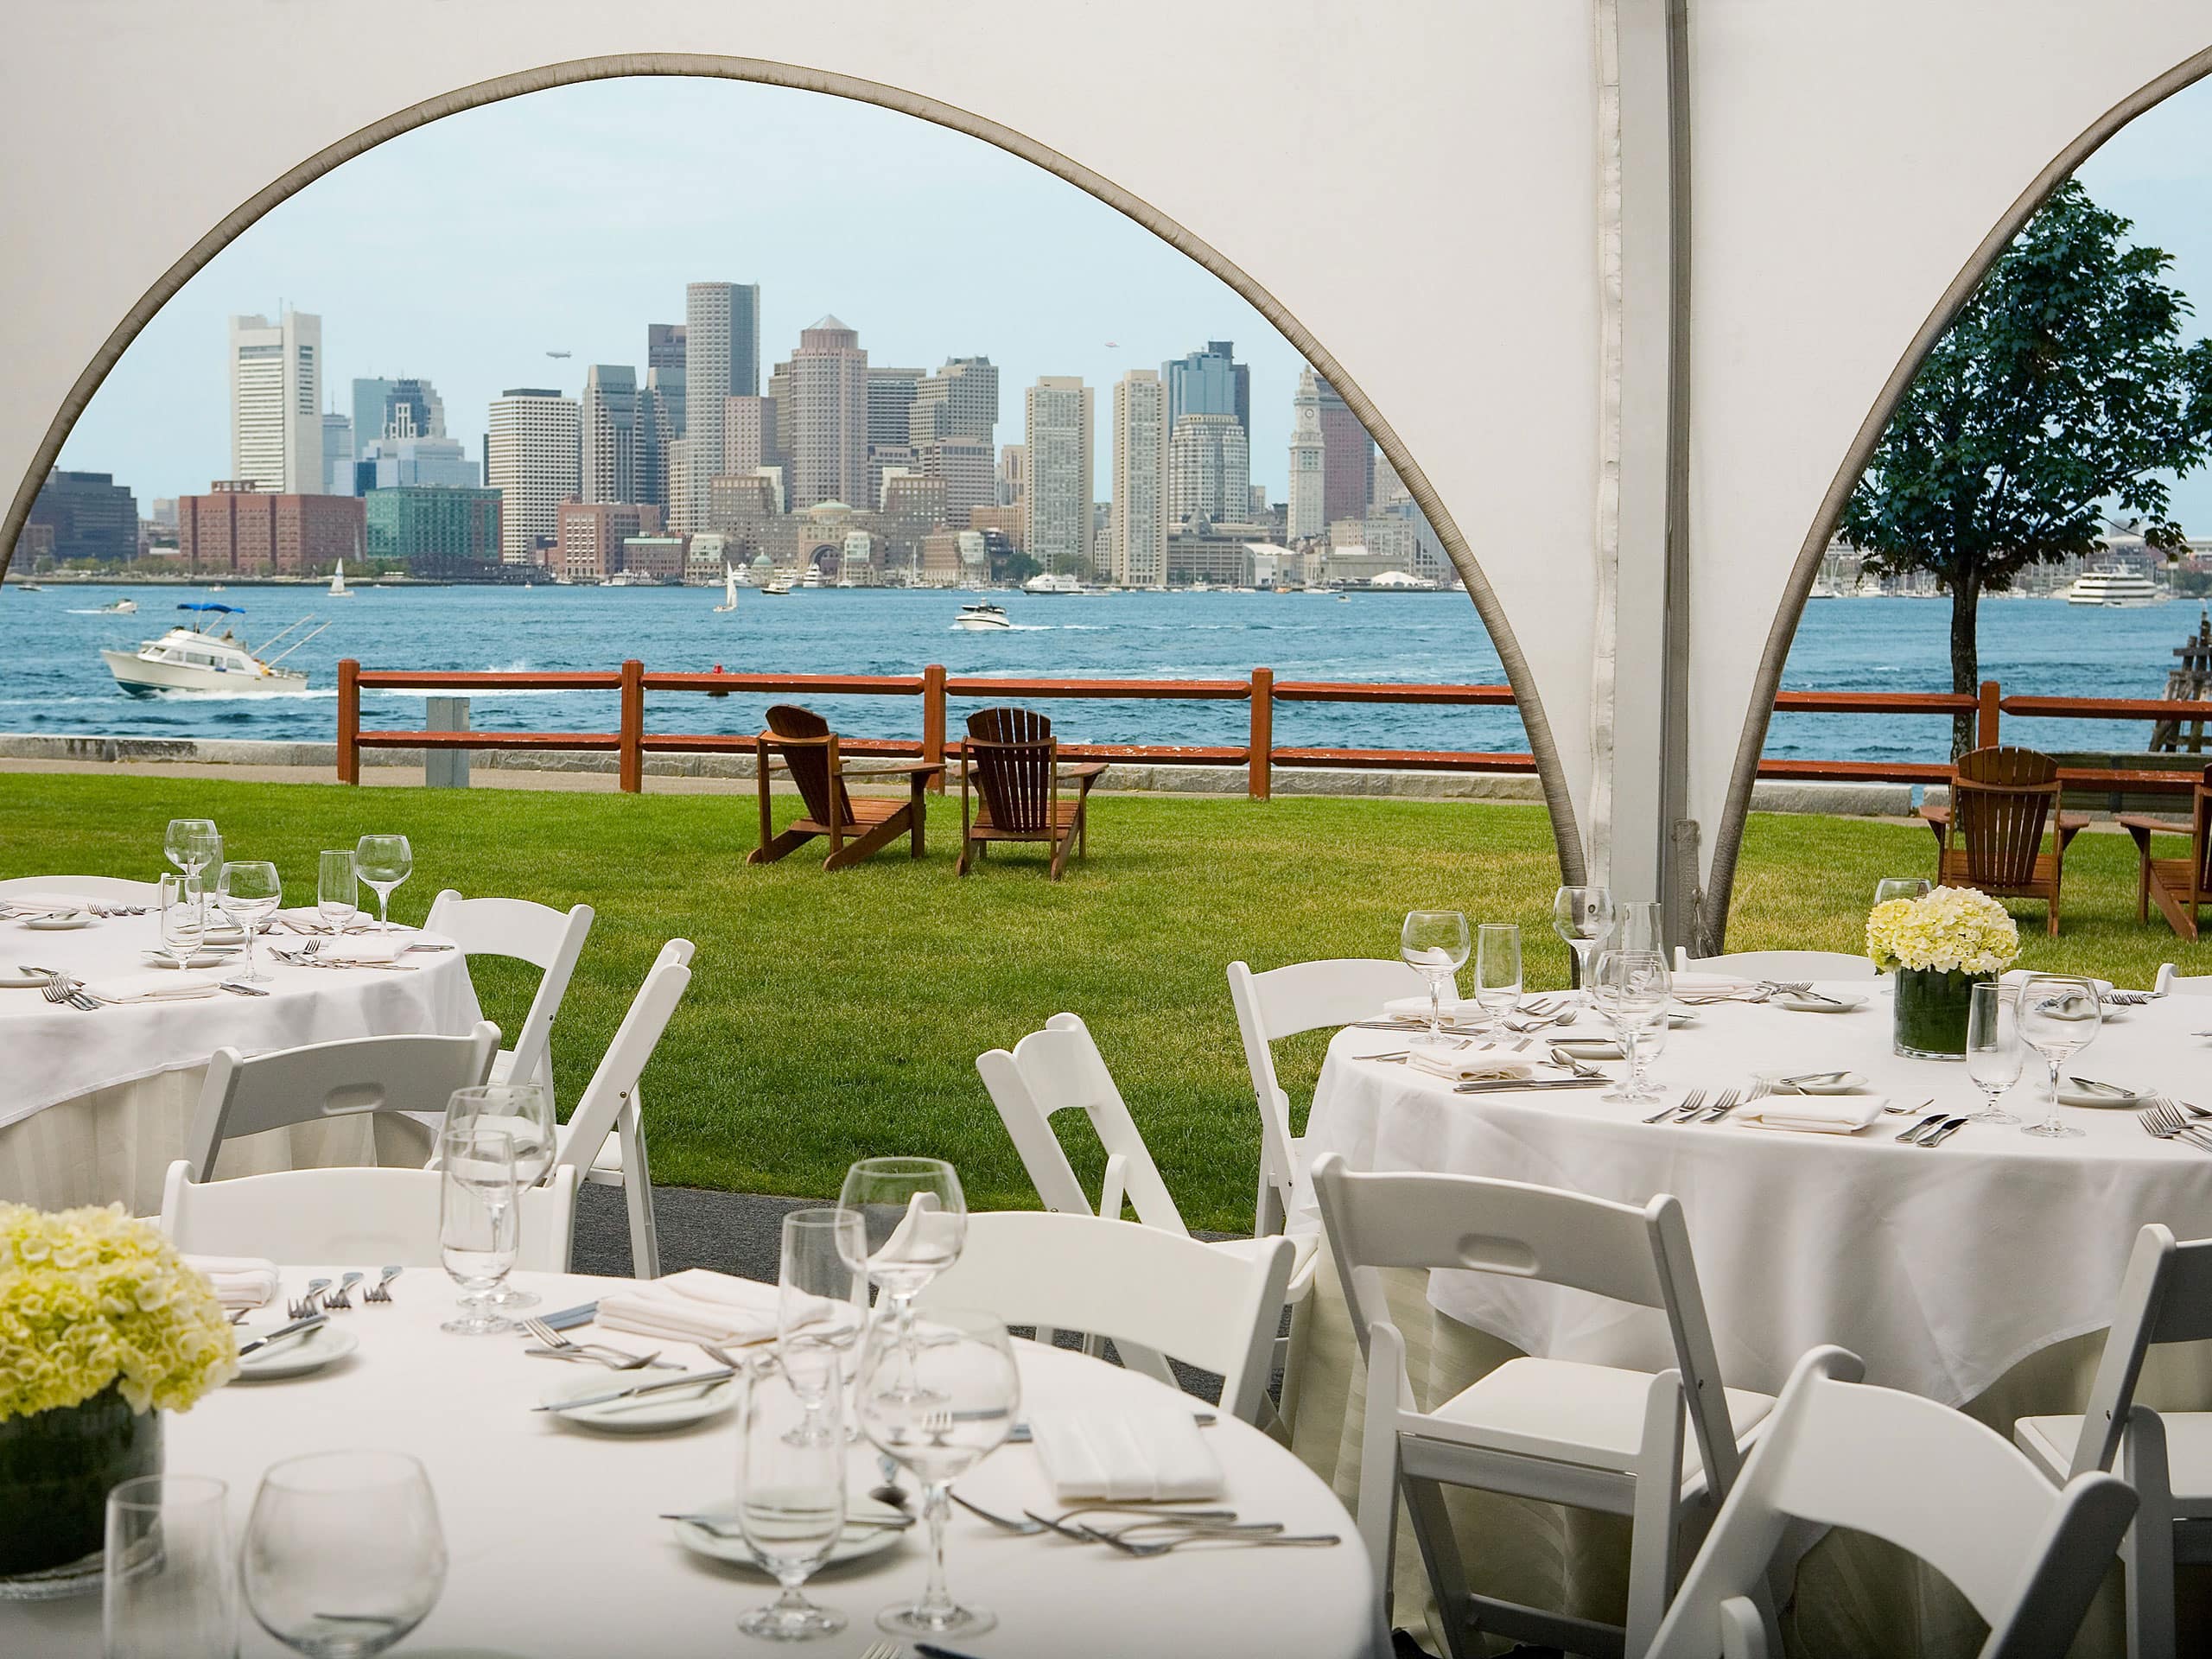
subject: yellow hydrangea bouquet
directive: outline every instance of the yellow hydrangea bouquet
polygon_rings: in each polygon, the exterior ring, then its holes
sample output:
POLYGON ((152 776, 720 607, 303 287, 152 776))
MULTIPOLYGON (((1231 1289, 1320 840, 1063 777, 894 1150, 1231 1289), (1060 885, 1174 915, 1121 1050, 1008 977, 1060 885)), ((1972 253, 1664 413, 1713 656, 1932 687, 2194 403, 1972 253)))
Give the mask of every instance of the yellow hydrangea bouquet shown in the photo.
POLYGON ((237 1341, 210 1281, 184 1262, 153 1223, 130 1218, 118 1206, 48 1212, 0 1202, 0 1574, 16 1574, 72 1562, 101 1548, 105 1491, 123 1479, 159 1470, 159 1409, 182 1410, 237 1373, 237 1341))
POLYGON ((1866 923, 1866 950, 1878 969, 1894 974, 1895 1007, 1892 1047, 1900 1054, 1920 1058, 1963 1059, 1973 983, 1993 978, 2012 966, 2021 952, 2018 925, 1998 900, 1972 887, 1939 887, 1916 898, 1888 901, 1873 906, 1866 923))

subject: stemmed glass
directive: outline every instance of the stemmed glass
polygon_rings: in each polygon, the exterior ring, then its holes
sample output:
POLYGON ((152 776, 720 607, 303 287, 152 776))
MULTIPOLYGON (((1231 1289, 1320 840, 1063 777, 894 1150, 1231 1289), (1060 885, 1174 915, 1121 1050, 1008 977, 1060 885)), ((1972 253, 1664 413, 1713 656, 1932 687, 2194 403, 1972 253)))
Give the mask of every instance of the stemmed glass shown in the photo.
MULTIPOLYGON (((535 1186, 549 1174, 557 1155, 557 1131, 552 1089, 547 1083, 534 1081, 524 1083, 497 1083, 460 1089, 450 1095, 444 1128, 478 1128, 506 1134, 512 1144, 515 1185, 519 1192, 535 1186)), ((504 1284, 485 1299, 492 1307, 508 1312, 538 1306, 541 1299, 536 1293, 504 1284)))
POLYGON ((850 1166, 841 1192, 838 1209, 859 1217, 860 1232, 838 1231, 838 1246, 849 1268, 873 1282, 891 1303, 897 1331, 904 1341, 913 1327, 913 1300, 939 1272, 955 1264, 964 1243, 967 1210, 957 1172, 944 1160, 918 1157, 880 1157, 860 1160, 850 1166))
POLYGON ((1619 1103, 1645 1103, 1659 1096, 1644 1077, 1644 1066, 1664 1040, 1671 996, 1671 978, 1663 956, 1656 951, 1606 951, 1598 958, 1593 993, 1599 1011, 1612 1023, 1626 1064, 1622 1082, 1601 1098, 1619 1103))
POLYGON ((406 836, 372 834, 360 836, 353 856, 359 876, 376 891, 379 902, 379 932, 392 931, 388 917, 389 893, 408 879, 412 868, 411 849, 406 836))
POLYGON ((169 822, 165 838, 165 853, 183 874, 187 892, 192 896, 201 914, 204 926, 206 887, 200 878, 203 871, 219 868, 223 861, 222 838, 213 821, 206 819, 176 819, 169 822))
POLYGON ((204 946, 205 918, 202 908, 190 893, 190 878, 164 874, 159 880, 159 941, 162 952, 175 961, 180 970, 190 966, 204 946))
POLYGON ((245 1599, 262 1627, 289 1649, 316 1659, 365 1659, 392 1647, 416 1628, 437 1604, 448 1564, 435 1498, 423 1465, 412 1457, 388 1451, 337 1451, 308 1454, 277 1462, 264 1476, 247 1526, 239 1559, 245 1599))
POLYGON ((2095 983, 2084 977, 2031 974, 2018 988, 2018 1020, 2020 1039, 2042 1055, 2047 1064, 2050 1090, 2048 1111, 2044 1122, 2023 1127, 2023 1134, 2047 1138, 2079 1137, 2083 1131, 2057 1121, 2058 1086, 2062 1067, 2070 1056, 2093 1041, 2101 1027, 2101 1001, 2095 983))
POLYGON ((317 910, 320 920, 334 932, 342 932, 358 918, 358 875, 352 851, 324 849, 319 854, 317 910))
POLYGON ((2019 1037, 2017 1004, 2005 995, 2005 988, 1996 982, 1979 982, 1970 986, 1970 1003, 1965 1058, 1969 1077, 1986 1096, 1985 1108, 1971 1116, 1969 1121, 1997 1124, 2018 1123, 2018 1117, 1999 1107, 2002 1096, 2019 1079, 2024 1059, 2019 1037))
POLYGON ((442 1260, 446 1271, 463 1292, 455 1319, 441 1325, 445 1332, 473 1335, 502 1333, 514 1327, 493 1310, 489 1298, 513 1268, 518 1250, 518 1200, 512 1139, 505 1132, 493 1128, 448 1128, 440 1134, 442 1260))
POLYGON ((1888 902, 1913 899, 1927 895, 1931 890, 1931 882, 1924 878, 1891 877, 1878 880, 1875 892, 1874 902, 1877 906, 1888 902))
POLYGON ((894 1634, 931 1640, 977 1635, 996 1625, 995 1614, 953 1601, 945 1582, 944 1531, 953 1481, 1006 1440, 1020 1400, 1019 1376, 1004 1325, 988 1313, 932 1307, 918 1325, 918 1341, 903 1340, 879 1319, 863 1346, 857 1398, 862 1432, 881 1452, 912 1471, 923 1486, 931 1541, 928 1583, 919 1600, 887 1608, 877 1615, 878 1626, 894 1634))
POLYGON ((1618 906, 1617 949, 1627 952, 1665 954, 1666 950, 1663 923, 1663 905, 1658 901, 1623 901, 1618 906))
POLYGON ((839 1378, 852 1376, 852 1350, 869 1321, 866 1279, 851 1263, 866 1258, 866 1243, 861 1218, 849 1210, 817 1207, 788 1212, 782 1222, 778 1302, 778 1357, 791 1389, 809 1409, 802 1431, 817 1438, 833 1433, 818 1409, 838 1393, 839 1378))
POLYGON ((1484 1016, 1485 1039, 1495 1043, 1500 1038, 1503 1023, 1516 1007, 1522 992, 1522 972, 1520 930, 1516 924, 1480 924, 1477 934, 1474 997, 1484 1016))
POLYGON ((1616 919, 1614 901, 1608 887, 1588 886, 1561 886, 1555 893, 1553 909, 1554 929, 1573 953, 1576 963, 1575 985, 1586 990, 1591 985, 1593 953, 1613 930, 1616 919))
POLYGON ((842 1536, 846 1512, 846 1452, 841 1427, 842 1395, 836 1352, 824 1349, 827 1389, 810 1402, 782 1365, 764 1360, 751 1365, 741 1430, 737 1508, 741 1535, 758 1564, 777 1580, 782 1592, 773 1603, 745 1613, 737 1623, 740 1632, 759 1639, 791 1642, 836 1633, 848 1623, 842 1614, 808 1601, 800 1586, 824 1564, 842 1536))
POLYGON ((218 881, 218 905, 227 918, 242 929, 245 938, 245 964, 238 978, 248 982, 264 982, 271 976, 259 971, 255 965, 254 940, 258 926, 282 905, 282 885, 276 865, 265 861, 238 861, 224 863, 218 881))
POLYGON ((235 1659, 238 1653, 236 1573, 225 1482, 203 1476, 155 1475, 126 1479, 110 1491, 106 1500, 103 1592, 104 1659, 235 1659))
POLYGON ((1468 925, 1463 912, 1442 911, 1413 911, 1407 915, 1402 926, 1401 957, 1428 981, 1431 998, 1430 1027, 1426 1041, 1429 1046, 1443 1046, 1440 1006, 1445 986, 1454 982, 1458 970, 1467 963, 1471 949, 1468 925))

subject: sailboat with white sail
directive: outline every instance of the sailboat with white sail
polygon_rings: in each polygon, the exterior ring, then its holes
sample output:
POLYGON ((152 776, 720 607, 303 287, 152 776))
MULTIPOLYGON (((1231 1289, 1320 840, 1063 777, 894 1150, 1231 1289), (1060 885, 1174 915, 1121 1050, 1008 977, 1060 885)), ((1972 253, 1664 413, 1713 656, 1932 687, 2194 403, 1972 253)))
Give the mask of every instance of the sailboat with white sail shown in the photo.
POLYGON ((355 596, 355 591, 346 586, 344 575, 342 558, 336 563, 328 590, 329 596, 333 598, 344 598, 355 596))
POLYGON ((724 599, 722 603, 713 607, 716 614, 734 612, 737 608, 736 578, 734 570, 725 563, 724 599))

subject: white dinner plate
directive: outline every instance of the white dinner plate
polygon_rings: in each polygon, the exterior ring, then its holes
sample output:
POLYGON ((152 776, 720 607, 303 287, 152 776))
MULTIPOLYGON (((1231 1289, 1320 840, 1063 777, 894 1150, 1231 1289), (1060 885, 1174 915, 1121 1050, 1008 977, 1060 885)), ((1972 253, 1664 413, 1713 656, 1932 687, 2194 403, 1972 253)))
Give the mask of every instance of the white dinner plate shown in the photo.
POLYGON ((94 918, 81 912, 66 915, 34 916, 22 918, 21 924, 25 928, 40 931, 67 931, 86 927, 92 925, 94 918))
POLYGON ((1792 1011, 1834 1014, 1853 1011, 1866 1006, 1867 998, 1850 994, 1843 994, 1828 1000, 1793 993, 1776 993, 1769 998, 1770 1005, 1792 1011))
MULTIPOLYGON (((296 1338, 291 1338, 239 1360, 239 1380, 270 1380, 300 1376, 316 1371, 353 1352, 359 1344, 353 1333, 327 1324, 296 1338)), ((254 1339, 251 1333, 240 1330, 245 1342, 254 1339)))
MULTIPOLYGON (((1475 1001, 1446 998, 1440 1003, 1442 1023, 1447 1027, 1476 1027, 1485 1023, 1488 1017, 1475 1001)), ((1392 999, 1384 1004, 1383 1015, 1390 1020, 1427 1021, 1431 1013, 1430 998, 1422 995, 1392 999)))
MULTIPOLYGON (((849 1497, 849 1514, 844 1533, 828 1555, 825 1567, 870 1557, 896 1547, 906 1529, 895 1526, 872 1526, 866 1523, 870 1515, 902 1519, 905 1514, 866 1497, 849 1497)), ((717 1510, 702 1512, 715 1523, 713 1529, 687 1520, 674 1522, 674 1532, 679 1542, 690 1552, 765 1576, 737 1529, 735 1511, 717 1510)))
MULTIPOLYGON (((690 1426, 721 1415, 734 1408, 740 1397, 741 1378, 733 1377, 710 1387, 696 1390, 675 1390, 670 1395, 620 1401, 550 1414, 562 1424, 602 1432, 622 1433, 650 1433, 690 1426)), ((624 1386, 624 1374, 605 1370, 595 1375, 570 1379, 543 1390, 540 1404, 552 1408, 567 1401, 624 1386)))
MULTIPOLYGON (((194 954, 187 964, 189 968, 199 969, 227 965, 239 961, 242 947, 207 948, 194 954)), ((174 957, 162 953, 149 950, 142 954, 142 960, 149 966, 159 968, 174 968, 177 965, 174 957)))
POLYGON ((2078 1108, 2139 1109, 2152 1103, 2155 1090, 2125 1095, 2081 1088, 2069 1081, 2062 1080, 2056 1096, 2062 1104, 2078 1108))
POLYGON ((1783 1080, 1784 1074, 1761 1073, 1762 1077, 1772 1084, 1777 1093, 1816 1096, 1847 1095, 1864 1090, 1869 1081, 1864 1075, 1851 1071, 1842 1071, 1817 1083, 1802 1084, 1787 1084, 1783 1080))
POLYGON ((1549 1045, 1581 1060, 1623 1058, 1619 1043, 1612 1039, 1587 1038, 1560 1038, 1549 1045))

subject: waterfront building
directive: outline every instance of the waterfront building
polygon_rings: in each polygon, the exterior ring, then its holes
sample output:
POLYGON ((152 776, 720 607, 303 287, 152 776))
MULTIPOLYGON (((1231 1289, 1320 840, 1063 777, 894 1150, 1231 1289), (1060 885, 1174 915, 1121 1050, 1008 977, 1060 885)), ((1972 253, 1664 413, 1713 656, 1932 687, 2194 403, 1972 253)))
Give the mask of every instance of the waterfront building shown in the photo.
POLYGON ((914 447, 914 457, 923 476, 940 480, 944 486, 946 523, 957 526, 966 522, 970 511, 995 503, 996 491, 991 447, 988 440, 957 436, 931 440, 914 447))
POLYGON ((687 338, 686 325, 680 323, 648 323, 645 367, 649 377, 656 370, 683 372, 686 365, 687 338))
POLYGON ((723 533, 761 524, 781 515, 773 479, 757 470, 749 474, 721 475, 709 481, 708 522, 699 529, 723 533))
POLYGON ((1165 587, 1167 579, 1168 491, 1166 388, 1160 376, 1149 371, 1131 370, 1115 384, 1109 555, 1104 569, 1113 582, 1121 587, 1165 587))
POLYGON ((1179 586, 1203 582, 1210 586, 1227 588, 1255 586, 1255 548, 1271 550, 1264 525, 1241 522, 1209 523, 1203 520, 1175 525, 1170 534, 1167 557, 1169 583, 1179 586))
POLYGON ((1026 489, 1027 472, 1027 456, 1024 445, 1010 444, 1001 448, 995 475, 996 501, 999 505, 1012 505, 1020 502, 1026 489))
POLYGON ((944 480, 919 474, 906 474, 886 478, 879 510, 886 517, 913 519, 921 526, 934 528, 948 524, 944 480))
POLYGON ((645 381, 639 391, 637 421, 637 499, 658 505, 665 512, 671 507, 670 480, 672 446, 683 438, 686 419, 686 389, 683 367, 679 363, 673 366, 657 365, 647 368, 645 381))
POLYGON ((924 539, 919 550, 918 568, 910 579, 917 585, 936 588, 980 588, 988 582, 989 563, 985 535, 972 530, 955 531, 934 531, 924 539))
POLYGON ((639 393, 633 366, 596 364, 588 366, 581 404, 580 498, 587 502, 631 501, 641 499, 638 486, 639 393))
POLYGON ((730 537, 716 531, 693 532, 689 537, 685 556, 683 580, 685 587, 721 587, 726 566, 732 569, 749 561, 750 554, 730 537))
POLYGON ((1092 518, 1093 408, 1091 390, 1077 376, 1042 376, 1025 396, 1025 449, 1024 537, 1027 552, 1050 573, 1080 574, 1087 566, 1092 518))
POLYGON ((1208 341, 1205 349, 1163 364, 1161 372, 1167 389, 1167 418, 1170 431, 1186 414, 1230 415, 1250 440, 1249 366, 1234 362, 1232 341, 1208 341))
POLYGON ((1168 445, 1167 516, 1174 523, 1244 521, 1249 511, 1249 459, 1245 431, 1232 415, 1225 413, 1186 413, 1174 423, 1168 445))
POLYGON ((409 562, 416 575, 448 576, 479 571, 501 563, 499 492, 489 488, 419 486, 372 489, 362 499, 366 555, 372 560, 409 562))
POLYGON ((25 525, 25 534, 18 538, 16 557, 26 563, 34 541, 41 552, 60 562, 85 559, 127 561, 137 556, 139 524, 136 498, 129 487, 115 484, 111 474, 57 470, 50 471, 34 500, 25 525), (35 527, 42 532, 34 539, 29 533, 35 527))
POLYGON ((799 344, 789 362, 790 403, 778 408, 779 435, 790 466, 786 479, 794 511, 827 501, 866 502, 868 417, 867 353, 858 344, 856 332, 832 315, 822 317, 801 333, 799 344), (791 419, 787 434, 780 424, 786 412, 791 419))
POLYGON ((681 534, 645 535, 629 537, 621 543, 620 569, 634 583, 681 584, 683 581, 690 537, 681 534))
POLYGON ((571 501, 562 504, 557 512, 556 569, 570 582, 582 583, 598 582, 622 569, 624 543, 632 537, 658 535, 664 523, 660 510, 645 503, 585 503, 571 501))
POLYGON ((1290 447, 1287 536, 1294 543, 1321 535, 1327 523, 1324 472, 1325 442, 1321 429, 1318 378, 1310 366, 1301 371, 1294 402, 1294 427, 1290 447))
POLYGON ((726 473, 720 411, 727 397, 754 395, 759 387, 759 285, 696 282, 687 285, 684 334, 684 381, 686 401, 698 401, 703 415, 696 431, 684 423, 681 435, 690 446, 688 469, 695 498, 688 505, 691 516, 703 511, 707 480, 726 473))
POLYGON ((781 465, 764 466, 754 469, 755 474, 766 481, 772 490, 775 512, 780 516, 789 511, 785 469, 781 465))
POLYGON ((1020 504, 972 507, 968 517, 969 526, 988 537, 995 536, 1004 540, 1009 551, 1026 552, 1025 509, 1020 504))
POLYGON ((1364 518, 1372 500, 1374 444, 1365 428, 1325 379, 1317 375, 1318 413, 1323 444, 1324 519, 1332 525, 1343 519, 1364 518))
POLYGON ((886 485, 895 477, 922 475, 918 460, 912 446, 902 443, 895 445, 869 445, 867 468, 867 505, 880 506, 886 485))
POLYGON ((321 493, 326 486, 321 453, 321 374, 320 317, 288 309, 273 323, 262 315, 234 315, 229 319, 232 478, 251 480, 258 488, 274 493, 321 493))
POLYGON ((342 558, 359 563, 365 550, 365 507, 361 499, 315 493, 263 492, 249 479, 215 481, 207 494, 178 498, 180 554, 192 571, 237 575, 313 575, 328 571, 342 558))
POLYGON ((321 451, 323 465, 322 494, 351 495, 356 493, 357 482, 354 471, 355 454, 352 416, 327 410, 321 418, 321 451))
POLYGON ((581 410, 576 402, 547 388, 509 388, 492 403, 486 442, 486 483, 501 493, 502 557, 508 563, 526 563, 538 537, 558 536, 560 505, 579 496, 581 410))

